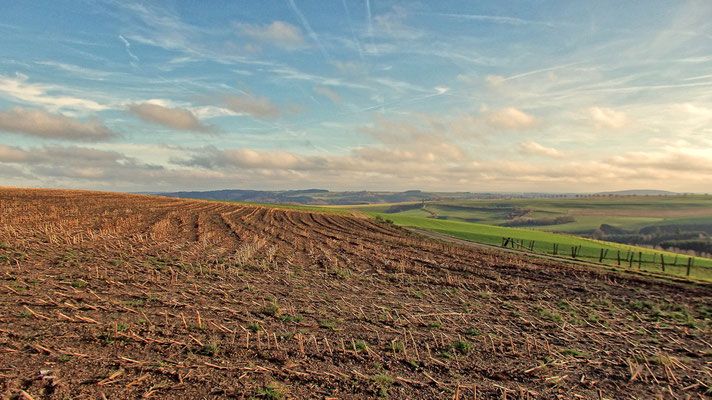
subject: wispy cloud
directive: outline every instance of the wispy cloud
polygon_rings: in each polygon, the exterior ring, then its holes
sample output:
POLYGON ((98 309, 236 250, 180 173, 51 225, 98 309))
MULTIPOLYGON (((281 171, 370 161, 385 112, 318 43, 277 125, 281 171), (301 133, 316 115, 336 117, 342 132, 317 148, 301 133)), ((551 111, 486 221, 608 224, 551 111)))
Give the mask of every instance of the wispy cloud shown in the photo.
POLYGON ((0 75, 0 95, 15 100, 47 108, 53 111, 65 110, 96 111, 106 110, 108 107, 91 100, 53 93, 62 93, 65 89, 58 85, 31 83, 28 82, 28 76, 21 74, 16 74, 14 78, 0 75))
POLYGON ((108 139, 117 135, 96 119, 85 122, 59 114, 51 114, 41 110, 27 109, 20 107, 15 107, 8 111, 0 111, 0 130, 24 135, 50 139, 85 141, 95 141, 108 139))
POLYGON ((351 34, 352 39, 355 44, 358 51, 359 57, 362 61, 364 59, 363 50, 359 39, 358 38, 354 29, 348 5, 346 0, 343 0, 342 2, 344 10, 351 34))
POLYGON ((132 64, 140 62, 139 58, 131 51, 131 45, 129 41, 121 35, 118 35, 118 37, 123 43, 125 47, 126 51, 126 52, 131 59, 132 60, 132 64))
POLYGON ((248 94, 243 95, 227 96, 224 99, 225 107, 239 114, 252 116, 258 118, 275 118, 279 116, 280 112, 280 108, 271 102, 267 97, 248 94))
POLYGON ((556 25, 550 22, 542 21, 529 20, 513 17, 489 15, 475 14, 442 13, 420 13, 429 16, 436 16, 457 19, 478 21, 511 25, 541 25, 550 27, 554 27, 556 25))
POLYGON ((113 72, 89 68, 83 67, 77 65, 51 61, 37 61, 36 64, 42 65, 54 68, 57 70, 63 71, 68 73, 75 77, 100 81, 105 80, 110 77, 119 75, 121 75, 113 72))
POLYGON ((390 11, 377 15, 373 17, 375 30, 370 33, 376 36, 385 36, 397 39, 412 40, 418 39, 424 36, 424 32, 408 25, 406 22, 408 16, 408 12, 406 8, 398 6, 394 6, 390 11))
POLYGON ((238 28, 241 33, 262 43, 268 44, 290 50, 302 49, 305 45, 304 38, 300 29, 293 25, 283 21, 275 21, 267 25, 245 24, 239 24, 238 28))
POLYGON ((627 127, 631 124, 631 120, 628 117, 625 112, 615 110, 611 108, 603 107, 592 107, 587 110, 589 121, 595 126, 602 129, 607 129, 620 130, 627 127))
POLYGON ((326 60, 330 60, 331 57, 317 34, 312 28, 307 19, 301 11, 296 5, 294 0, 288 0, 289 5, 292 10, 300 21, 302 25, 307 32, 309 36, 317 45, 323 56, 326 60))
POLYGON ((313 87, 314 92, 323 96, 335 103, 341 103, 343 100, 340 95, 331 89, 325 86, 317 86, 313 87))

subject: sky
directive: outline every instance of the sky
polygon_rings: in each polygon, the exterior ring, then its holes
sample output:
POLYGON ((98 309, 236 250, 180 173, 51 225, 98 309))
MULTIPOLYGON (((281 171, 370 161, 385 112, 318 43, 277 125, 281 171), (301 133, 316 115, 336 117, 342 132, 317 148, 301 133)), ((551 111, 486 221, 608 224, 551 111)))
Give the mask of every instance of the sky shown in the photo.
POLYGON ((191 1, 32 1, 4 2, 0 16, 0 186, 72 188, 117 191, 159 191, 237 189, 422 190, 486 192, 588 192, 629 189, 656 189, 686 192, 712 192, 712 1, 635 1, 385 1, 381 0, 191 1))

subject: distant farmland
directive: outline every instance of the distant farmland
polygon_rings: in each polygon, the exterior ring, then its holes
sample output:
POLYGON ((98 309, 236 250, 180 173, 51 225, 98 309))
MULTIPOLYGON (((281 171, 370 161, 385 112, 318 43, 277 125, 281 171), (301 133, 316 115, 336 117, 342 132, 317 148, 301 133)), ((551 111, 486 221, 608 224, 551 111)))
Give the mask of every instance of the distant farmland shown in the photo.
POLYGON ((712 196, 693 195, 683 196, 606 196, 558 199, 474 200, 442 201, 428 201, 348 207, 368 213, 380 213, 389 214, 391 219, 401 221, 400 217, 415 217, 507 227, 514 227, 547 232, 564 233, 616 243, 662 249, 680 254, 708 258, 712 257, 712 196))
POLYGON ((612 196, 557 199, 474 200, 418 202, 356 206, 350 208, 368 212, 390 213, 493 225, 502 225, 516 223, 523 227, 553 232, 582 233, 592 233, 604 223, 623 230, 635 230, 648 226, 658 225, 665 226, 673 225, 706 224, 712 225, 712 196, 691 195, 689 196, 612 196), (558 217, 573 217, 574 221, 560 224, 546 224, 541 222, 553 221, 558 217))
POLYGON ((541 254, 556 255, 562 257, 611 265, 632 270, 645 271, 678 276, 688 276, 693 279, 712 280, 712 259, 687 256, 644 248, 588 239, 567 235, 524 229, 494 226, 447 220, 434 219, 397 214, 377 214, 370 214, 398 225, 411 226, 445 234, 462 239, 490 245, 510 247, 541 254))

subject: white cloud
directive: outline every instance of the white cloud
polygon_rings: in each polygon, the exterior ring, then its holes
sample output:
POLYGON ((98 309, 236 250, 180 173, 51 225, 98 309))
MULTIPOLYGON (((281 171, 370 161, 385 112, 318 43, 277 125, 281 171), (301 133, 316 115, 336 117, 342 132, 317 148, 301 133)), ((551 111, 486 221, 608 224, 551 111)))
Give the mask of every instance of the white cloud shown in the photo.
POLYGON ((625 128, 631 124, 631 122, 626 113, 609 108, 603 107, 590 107, 587 111, 590 120, 593 125, 599 128, 606 129, 620 130, 625 128))
POLYGON ((210 132, 215 130, 215 127, 200 122, 194 114, 188 109, 176 107, 171 108, 149 103, 142 103, 140 104, 133 104, 128 106, 128 111, 146 122, 162 125, 173 129, 200 132, 210 132))
POLYGON ((491 126, 499 129, 518 130, 524 130, 533 128, 538 125, 536 118, 514 107, 508 107, 503 109, 488 111, 484 112, 487 123, 491 126))
POLYGON ((53 94, 66 90, 63 88, 55 85, 27 83, 28 79, 27 75, 17 74, 14 78, 0 75, 0 94, 13 100, 17 100, 46 108, 52 111, 56 111, 68 109, 72 110, 91 111, 100 111, 110 108, 90 100, 65 95, 53 94))
POLYGON ((519 150, 521 154, 527 155, 531 155, 547 157, 552 158, 563 158, 564 154, 557 150, 553 148, 543 146, 533 141, 519 142, 519 150))
POLYGON ((116 135, 98 120, 92 120, 85 122, 59 114, 52 114, 42 110, 26 109, 19 107, 14 107, 8 111, 0 111, 0 130, 31 136, 53 139, 88 141, 94 141, 108 139, 116 135))
POLYGON ((239 24, 238 28, 241 33, 256 40, 289 50, 292 50, 304 47, 305 43, 303 35, 299 28, 286 22, 280 21, 275 21, 267 25, 245 24, 239 24))

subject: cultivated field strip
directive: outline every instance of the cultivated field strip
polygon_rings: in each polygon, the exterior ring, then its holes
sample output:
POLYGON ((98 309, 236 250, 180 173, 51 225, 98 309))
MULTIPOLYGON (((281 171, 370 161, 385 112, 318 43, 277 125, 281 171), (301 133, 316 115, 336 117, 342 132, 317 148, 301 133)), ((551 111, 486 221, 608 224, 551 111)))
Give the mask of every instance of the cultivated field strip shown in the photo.
POLYGON ((349 216, 248 205, 106 193, 54 190, 0 189, 0 388, 4 397, 43 399, 82 398, 382 398, 527 399, 567 398, 705 398, 712 393, 712 289, 617 274, 426 240, 380 221, 349 216))

